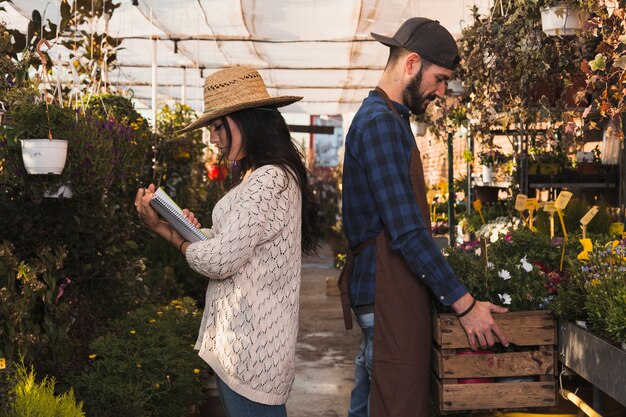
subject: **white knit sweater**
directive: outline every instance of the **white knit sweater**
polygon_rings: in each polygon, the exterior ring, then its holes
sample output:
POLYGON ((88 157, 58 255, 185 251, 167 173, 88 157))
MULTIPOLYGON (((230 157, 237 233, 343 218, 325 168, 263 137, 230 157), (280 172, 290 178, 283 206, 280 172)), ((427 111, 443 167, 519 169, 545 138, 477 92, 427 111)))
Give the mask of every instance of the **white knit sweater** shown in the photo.
POLYGON ((240 184, 228 192, 216 205, 213 211, 213 227, 204 231, 210 236, 209 240, 190 244, 186 252, 186 259, 194 270, 210 278, 206 293, 206 304, 196 345, 200 355, 232 390, 253 401, 270 405, 285 404, 294 380, 296 342, 298 327, 299 297, 301 273, 301 194, 296 180, 279 168, 269 165, 256 169, 240 184))

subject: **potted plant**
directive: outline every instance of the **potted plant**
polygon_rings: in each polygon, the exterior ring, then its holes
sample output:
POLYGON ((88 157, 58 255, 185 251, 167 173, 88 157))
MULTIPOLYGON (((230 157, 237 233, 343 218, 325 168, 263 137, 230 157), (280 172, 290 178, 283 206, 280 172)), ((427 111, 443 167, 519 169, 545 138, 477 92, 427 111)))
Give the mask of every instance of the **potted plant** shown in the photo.
POLYGON ((68 146, 68 138, 72 137, 75 126, 75 115, 73 110, 43 103, 34 103, 25 101, 11 108, 9 127, 12 131, 14 143, 21 143, 22 155, 25 169, 30 174, 61 174, 66 162, 68 146))
POLYGON ((565 36, 576 35, 582 32, 583 24, 587 18, 588 14, 580 8, 560 2, 555 5, 541 9, 541 19, 542 29, 545 34, 549 36, 565 36))

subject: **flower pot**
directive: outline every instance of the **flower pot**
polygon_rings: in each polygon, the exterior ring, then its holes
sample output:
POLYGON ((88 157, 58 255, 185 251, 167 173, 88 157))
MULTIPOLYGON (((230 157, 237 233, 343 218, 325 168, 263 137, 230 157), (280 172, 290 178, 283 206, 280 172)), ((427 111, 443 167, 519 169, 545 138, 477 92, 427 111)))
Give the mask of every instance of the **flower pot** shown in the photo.
POLYGON ((587 18, 587 14, 583 11, 577 8, 560 3, 554 6, 546 8, 541 10, 541 17, 542 29, 545 34, 549 36, 566 36, 575 35, 581 32, 584 20, 587 18))
POLYGON ((482 168, 482 175, 483 183, 489 183, 493 181, 493 167, 491 166, 483 165, 482 168))
POLYGON ((461 96, 465 94, 467 89, 463 86, 461 81, 459 80, 452 80, 448 82, 448 87, 449 95, 452 96, 461 96))
POLYGON ((540 163, 538 168, 541 175, 556 175, 560 172, 560 168, 558 164, 556 163, 551 163, 547 162, 549 163, 540 163))
POLYGON ((67 148, 68 144, 67 140, 57 139, 50 140, 48 139, 21 139, 22 156, 25 168, 29 174, 61 174, 65 165, 67 154, 67 148))
POLYGON ((414 125, 414 134, 417 136, 423 136, 426 134, 427 128, 427 124, 424 122, 416 122, 414 125))

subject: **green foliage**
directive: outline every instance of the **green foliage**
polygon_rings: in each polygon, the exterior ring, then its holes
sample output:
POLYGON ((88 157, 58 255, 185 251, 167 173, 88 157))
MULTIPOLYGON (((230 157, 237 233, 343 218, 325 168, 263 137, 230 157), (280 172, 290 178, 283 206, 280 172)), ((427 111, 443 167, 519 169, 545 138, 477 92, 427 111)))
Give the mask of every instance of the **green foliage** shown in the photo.
POLYGON ((5 417, 84 417, 85 414, 82 409, 82 403, 77 403, 72 389, 59 395, 55 394, 56 379, 47 377, 38 383, 33 365, 28 370, 23 361, 13 363, 9 379, 11 386, 10 399, 6 405, 6 409, 0 411, 0 416, 5 417))
POLYGON ((567 318, 588 320, 593 332, 616 342, 626 342, 626 261, 624 257, 626 253, 625 247, 616 240, 604 245, 605 240, 596 240, 593 251, 588 255, 589 260, 585 262, 576 261, 575 267, 569 281, 562 283, 565 290, 556 312, 567 318))
POLYGON ((15 256, 12 245, 5 240, 0 246, 0 317, 4 318, 0 323, 0 356, 12 361, 21 356, 29 360, 48 358, 57 361, 67 360, 69 355, 67 343, 67 329, 69 318, 68 305, 58 304, 56 298, 63 292, 59 288, 65 280, 63 272, 63 262, 67 255, 66 249, 60 248, 52 249, 43 247, 29 265, 15 256))
POLYGON ((174 301, 159 308, 148 304, 107 326, 106 333, 91 343, 91 363, 81 374, 71 378, 78 397, 83 400, 88 415, 95 417, 121 416, 128 417, 138 416, 171 417, 187 415, 189 405, 201 400, 201 378, 206 378, 208 368, 192 349, 200 323, 201 315, 190 298, 174 301))

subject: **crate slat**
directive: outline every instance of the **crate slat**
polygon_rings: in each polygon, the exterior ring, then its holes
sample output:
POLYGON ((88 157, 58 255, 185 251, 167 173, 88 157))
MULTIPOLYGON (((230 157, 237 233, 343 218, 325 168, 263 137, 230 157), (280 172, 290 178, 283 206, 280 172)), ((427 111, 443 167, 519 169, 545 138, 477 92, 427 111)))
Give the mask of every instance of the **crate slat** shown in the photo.
MULTIPOLYGON (((557 340, 555 320, 553 314, 548 311, 528 311, 524 312, 512 312, 501 314, 494 314, 494 318, 510 342, 519 346, 555 345, 557 340)), ((469 348, 467 337, 457 317, 453 314, 439 314, 434 316, 433 325, 433 339, 435 343, 443 348, 469 348)))
POLYGON ((476 355, 458 355, 454 352, 442 351, 433 348, 434 359, 431 363, 436 376, 440 378, 474 378, 541 375, 548 375, 553 376, 555 371, 555 352, 553 348, 548 350, 536 350, 521 352, 510 352, 476 355))
POLYGON ((437 397, 441 412, 472 410, 487 410, 544 407, 550 407, 556 405, 556 382, 517 382, 470 384, 444 384, 432 373, 431 386, 431 393, 437 397))

